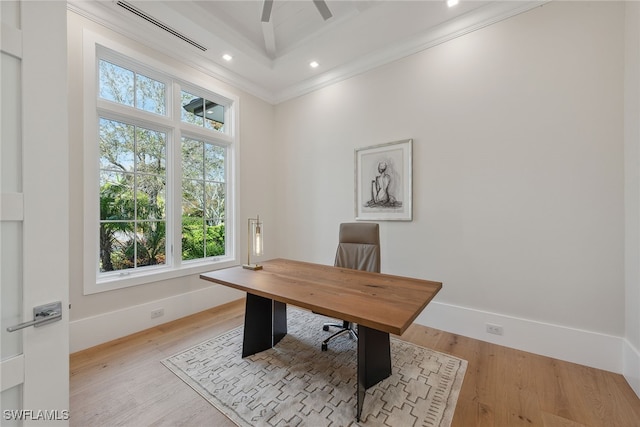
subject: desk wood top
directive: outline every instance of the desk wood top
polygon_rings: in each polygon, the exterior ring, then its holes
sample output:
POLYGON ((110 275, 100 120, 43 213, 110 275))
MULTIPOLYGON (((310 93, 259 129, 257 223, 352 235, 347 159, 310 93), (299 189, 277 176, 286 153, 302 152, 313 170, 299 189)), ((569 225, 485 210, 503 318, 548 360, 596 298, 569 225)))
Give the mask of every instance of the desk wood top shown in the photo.
POLYGON ((375 273, 284 259, 275 259, 262 263, 264 269, 255 271, 245 269, 240 266, 210 272, 200 275, 202 279, 234 288, 256 295, 308 309, 318 313, 363 325, 367 327, 401 336, 442 287, 443 283, 385 274, 375 273))

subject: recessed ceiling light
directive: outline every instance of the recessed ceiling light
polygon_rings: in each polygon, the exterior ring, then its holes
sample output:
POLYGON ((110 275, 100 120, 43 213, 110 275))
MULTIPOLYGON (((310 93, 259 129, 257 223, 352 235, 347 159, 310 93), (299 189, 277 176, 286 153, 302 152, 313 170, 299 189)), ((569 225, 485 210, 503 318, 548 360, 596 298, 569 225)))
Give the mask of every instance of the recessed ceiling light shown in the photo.
POLYGON ((309 65, 313 68, 317 68, 319 65, 320 64, 316 61, 311 61, 309 65))
POLYGON ((447 0, 447 3, 448 7, 452 7, 457 5, 459 2, 459 0, 447 0))
POLYGON ((222 57, 223 59, 227 61, 230 61, 234 58, 229 54, 224 54, 222 57))

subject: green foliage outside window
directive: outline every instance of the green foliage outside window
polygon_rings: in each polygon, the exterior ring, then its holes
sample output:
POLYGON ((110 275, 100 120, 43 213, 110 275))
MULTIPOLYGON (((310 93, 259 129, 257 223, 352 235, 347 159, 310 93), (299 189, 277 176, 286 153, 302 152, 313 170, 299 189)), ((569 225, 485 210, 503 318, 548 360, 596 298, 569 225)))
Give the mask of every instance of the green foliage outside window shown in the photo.
POLYGON ((126 178, 122 178, 114 182, 107 182, 101 186, 100 199, 101 220, 100 225, 100 271, 104 272, 122 270, 137 267, 165 264, 165 246, 166 226, 165 221, 151 219, 132 221, 136 214, 136 210, 142 212, 145 217, 149 218, 155 215, 149 213, 163 210, 164 198, 151 199, 149 195, 139 191, 135 196, 126 182, 126 178))
POLYGON ((213 256, 225 255, 225 228, 224 224, 210 225, 204 224, 201 218, 183 217, 182 222, 183 226, 182 231, 182 254, 183 260, 190 260, 213 256))

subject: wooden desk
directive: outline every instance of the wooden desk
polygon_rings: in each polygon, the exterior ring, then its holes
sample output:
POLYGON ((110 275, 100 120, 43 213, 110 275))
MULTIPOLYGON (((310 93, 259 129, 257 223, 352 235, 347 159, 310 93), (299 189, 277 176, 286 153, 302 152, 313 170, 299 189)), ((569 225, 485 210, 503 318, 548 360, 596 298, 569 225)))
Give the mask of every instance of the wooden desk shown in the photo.
POLYGON ((287 334, 286 313, 286 304, 292 304, 322 314, 358 324, 358 344, 357 419, 360 419, 366 389, 391 375, 389 332, 401 336, 442 287, 442 283, 437 282, 282 259, 263 262, 263 269, 255 271, 235 267, 202 274, 203 279, 247 292, 242 358, 270 348, 281 340, 287 334))

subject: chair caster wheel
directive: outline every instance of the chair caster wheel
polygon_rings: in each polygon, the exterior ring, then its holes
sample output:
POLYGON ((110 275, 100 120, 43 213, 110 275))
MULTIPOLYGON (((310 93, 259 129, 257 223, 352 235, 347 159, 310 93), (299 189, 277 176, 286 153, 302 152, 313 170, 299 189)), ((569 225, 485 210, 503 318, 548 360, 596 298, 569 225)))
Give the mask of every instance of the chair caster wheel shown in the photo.
POLYGON ((327 351, 328 349, 328 347, 326 343, 322 343, 321 348, 322 351, 327 351))
POLYGON ((329 331, 329 326, 327 325, 323 325, 323 331, 329 331))

